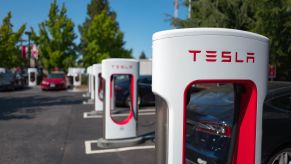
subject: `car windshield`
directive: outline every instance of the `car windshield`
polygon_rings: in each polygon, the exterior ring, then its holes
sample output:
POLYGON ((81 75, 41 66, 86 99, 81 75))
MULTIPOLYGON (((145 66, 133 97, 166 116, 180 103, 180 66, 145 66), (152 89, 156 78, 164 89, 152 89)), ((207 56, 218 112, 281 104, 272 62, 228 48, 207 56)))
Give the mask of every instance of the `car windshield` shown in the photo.
POLYGON ((0 73, 0 81, 3 81, 5 78, 3 73, 0 73))
POLYGON ((11 73, 0 73, 0 80, 11 80, 13 78, 13 74, 11 73))
POLYGON ((140 83, 151 84, 152 82, 152 76, 140 76, 139 81, 140 83))
POLYGON ((64 74, 62 73, 51 73, 53 74, 49 74, 48 77, 48 78, 52 79, 50 78, 64 78, 64 74))
POLYGON ((128 75, 117 75, 119 76, 115 75, 114 78, 115 82, 118 83, 128 82, 130 78, 130 76, 128 75))

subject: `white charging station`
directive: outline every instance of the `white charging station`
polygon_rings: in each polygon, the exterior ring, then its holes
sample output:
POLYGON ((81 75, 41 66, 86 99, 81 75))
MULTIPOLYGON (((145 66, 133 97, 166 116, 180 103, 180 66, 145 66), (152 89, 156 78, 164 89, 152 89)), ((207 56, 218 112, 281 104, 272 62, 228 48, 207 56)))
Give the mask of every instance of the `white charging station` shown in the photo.
POLYGON ((89 66, 88 69, 87 73, 88 75, 88 89, 90 94, 89 97, 91 97, 92 87, 92 79, 91 81, 92 75, 91 76, 92 72, 92 66, 89 66))
POLYGON ((86 93, 81 96, 86 97, 90 97, 90 88, 91 88, 90 84, 91 86, 90 82, 89 77, 90 79, 89 75, 88 71, 89 73, 89 67, 87 67, 85 71, 86 71, 87 81, 87 88, 88 86, 87 90, 88 88, 87 93, 86 93))
POLYGON ((28 86, 32 87, 37 86, 37 69, 35 68, 28 68, 28 86))
POLYGON ((95 83, 94 85, 95 81, 94 72, 93 65, 90 66, 89 78, 91 86, 90 89, 90 95, 91 93, 90 99, 93 101, 95 98, 95 83))
POLYGON ((73 76, 73 85, 74 87, 78 87, 81 86, 82 80, 82 75, 85 71, 85 69, 83 68, 69 68, 69 71, 67 72, 71 73, 69 74, 73 76))
POLYGON ((150 59, 141 59, 139 60, 140 68, 140 75, 152 75, 152 60, 150 59))
POLYGON ((6 69, 4 68, 0 68, 0 73, 5 73, 6 71, 6 69))
MULTIPOLYGON (((164 31, 153 34, 153 76, 152 89, 156 96, 157 119, 156 144, 156 148, 157 164, 186 164, 191 162, 187 161, 185 156, 186 120, 186 97, 187 91, 193 84, 206 83, 225 83, 238 84, 245 87, 245 91, 240 98, 236 137, 232 156, 228 156, 231 164, 261 164, 261 158, 262 117, 263 103, 266 95, 267 81, 268 55, 269 47, 268 38, 260 35, 248 32, 228 29, 210 28, 196 28, 192 29, 184 29, 164 31)), ((210 163, 203 159, 197 159, 196 163, 210 163)))
POLYGON ((94 95, 95 97, 94 93, 95 95, 94 88, 94 76, 93 65, 92 65, 88 67, 86 71, 86 72, 88 76, 88 93, 86 95, 82 95, 85 97, 89 97, 89 100, 87 101, 83 101, 83 104, 93 104, 94 102, 94 95))
POLYGON ((95 111, 103 111, 103 103, 102 96, 100 95, 102 91, 101 92, 102 85, 101 68, 101 64, 94 64, 93 67, 94 80, 95 86, 94 85, 95 91, 95 111))
POLYGON ((105 89, 104 102, 103 100, 104 106, 104 138, 100 140, 98 144, 110 144, 112 140, 120 140, 125 139, 132 138, 137 136, 137 112, 138 108, 137 101, 137 81, 139 77, 139 61, 132 59, 107 59, 102 61, 102 77, 105 83, 105 89), (124 77, 128 77, 129 82, 130 94, 130 99, 131 99, 129 112, 127 116, 122 120, 117 121, 113 118, 112 113, 113 108, 115 108, 113 101, 115 96, 114 92, 115 88, 114 84, 114 80, 119 77, 124 77))

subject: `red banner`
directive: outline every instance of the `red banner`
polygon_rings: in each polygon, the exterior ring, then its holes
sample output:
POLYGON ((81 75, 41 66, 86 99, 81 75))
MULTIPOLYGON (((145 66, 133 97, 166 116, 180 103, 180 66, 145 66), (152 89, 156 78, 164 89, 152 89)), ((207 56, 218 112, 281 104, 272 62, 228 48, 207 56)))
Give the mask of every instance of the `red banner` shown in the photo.
POLYGON ((22 58, 24 58, 25 60, 27 52, 27 47, 26 46, 22 46, 21 49, 22 58))
POLYGON ((269 65, 268 75, 270 79, 272 79, 276 78, 276 66, 274 65, 269 65))

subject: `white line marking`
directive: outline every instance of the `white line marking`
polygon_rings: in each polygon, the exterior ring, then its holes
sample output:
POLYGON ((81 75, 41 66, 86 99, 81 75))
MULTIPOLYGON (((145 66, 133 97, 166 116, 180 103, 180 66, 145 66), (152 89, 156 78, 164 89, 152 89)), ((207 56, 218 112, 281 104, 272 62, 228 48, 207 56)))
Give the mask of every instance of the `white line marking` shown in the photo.
POLYGON ((84 112, 83 114, 83 118, 90 118, 94 118, 94 116, 99 115, 103 116, 102 115, 102 114, 95 112, 97 111, 92 111, 90 112, 84 112), (92 116, 93 116, 93 117, 92 117, 92 116))
POLYGON ((139 109, 139 112, 155 112, 157 110, 155 109, 139 109))
POLYGON ((108 149, 92 150, 91 145, 93 143, 97 144, 99 142, 96 140, 93 140, 89 141, 85 141, 85 153, 88 154, 95 154, 110 153, 119 152, 135 150, 152 149, 156 148, 155 147, 155 145, 139 146, 126 147, 118 148, 108 149))
MULTIPOLYGON (((138 114, 139 116, 146 115, 152 115, 157 114, 155 112, 151 112, 143 113, 139 112, 138 114)), ((128 114, 113 114, 112 117, 121 117, 128 116, 128 114)))
POLYGON ((92 141, 85 141, 85 152, 86 154, 90 154, 92 152, 91 145, 92 141))
MULTIPOLYGON (((83 114, 83 118, 101 118, 104 116, 101 114, 93 114, 89 112, 84 112, 83 114)), ((153 112, 150 112, 142 113, 140 111, 138 115, 141 116, 150 115, 154 115, 157 113, 153 112)), ((113 114, 112 117, 123 117, 128 116, 128 114, 113 114)))

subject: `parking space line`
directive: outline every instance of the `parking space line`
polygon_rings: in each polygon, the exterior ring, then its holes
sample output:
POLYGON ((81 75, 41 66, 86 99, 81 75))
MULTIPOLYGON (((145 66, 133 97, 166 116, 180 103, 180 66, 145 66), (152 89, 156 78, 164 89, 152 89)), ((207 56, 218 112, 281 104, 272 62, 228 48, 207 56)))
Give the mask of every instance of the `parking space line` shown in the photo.
POLYGON ((92 140, 90 141, 85 141, 85 153, 88 154, 97 154, 108 153, 121 152, 135 150, 153 149, 155 149, 155 145, 138 146, 126 147, 119 148, 107 149, 96 150, 92 150, 91 145, 91 144, 95 143, 96 144, 99 142, 96 140, 92 140))
POLYGON ((155 107, 154 109, 139 109, 139 112, 155 112, 156 111, 155 107))
MULTIPOLYGON (((93 114, 89 112, 84 112, 83 114, 83 118, 101 118, 104 116, 101 114, 93 114)), ((139 112, 138 115, 141 116, 150 115, 154 115, 157 113, 153 112, 139 112)), ((113 114, 112 117, 123 117, 128 116, 128 114, 113 114)))
POLYGON ((100 113, 96 113, 96 111, 92 111, 90 112, 84 112, 83 114, 83 118, 95 118, 95 116, 101 116, 100 119, 102 116, 102 114, 100 113))

